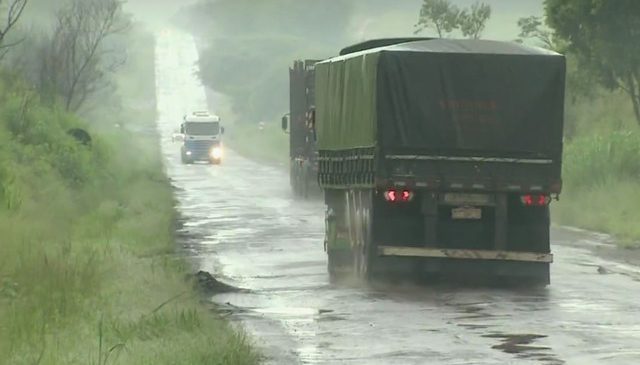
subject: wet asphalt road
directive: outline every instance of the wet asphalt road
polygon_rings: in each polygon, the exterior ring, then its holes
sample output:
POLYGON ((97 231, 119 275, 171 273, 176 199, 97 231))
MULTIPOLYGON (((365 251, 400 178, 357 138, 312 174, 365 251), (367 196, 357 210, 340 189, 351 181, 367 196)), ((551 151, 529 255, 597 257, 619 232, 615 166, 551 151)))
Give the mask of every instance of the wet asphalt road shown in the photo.
POLYGON ((194 75, 197 52, 191 37, 175 33, 159 35, 156 58, 159 123, 167 172, 176 186, 180 212, 185 220, 183 245, 200 268, 235 286, 250 289, 248 293, 216 295, 211 299, 232 312, 231 318, 238 320, 265 354, 267 363, 282 364, 640 364, 640 271, 635 267, 593 256, 591 248, 603 245, 606 237, 573 230, 557 229, 553 232, 553 249, 556 260, 552 267, 552 285, 540 291, 401 286, 380 288, 330 285, 326 271, 326 259, 322 247, 324 209, 320 201, 306 202, 295 201, 289 192, 288 177, 283 169, 261 165, 241 157, 227 149, 223 165, 180 165, 178 145, 171 142, 171 134, 178 126, 183 114, 194 109, 206 109, 205 91, 194 75), (606 274, 597 273, 599 265, 608 269, 606 274))

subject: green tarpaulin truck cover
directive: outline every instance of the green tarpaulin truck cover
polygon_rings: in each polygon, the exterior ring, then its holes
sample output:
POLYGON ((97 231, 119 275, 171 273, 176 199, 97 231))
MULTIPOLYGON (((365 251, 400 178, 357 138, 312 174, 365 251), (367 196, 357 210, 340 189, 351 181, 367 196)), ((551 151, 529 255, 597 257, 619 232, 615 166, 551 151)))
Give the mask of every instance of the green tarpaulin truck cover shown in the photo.
POLYGON ((316 125, 319 150, 337 151, 356 148, 379 147, 387 153, 433 153, 457 155, 509 155, 560 159, 562 148, 565 72, 565 60, 563 56, 550 51, 523 46, 515 43, 479 40, 453 40, 435 39, 418 41, 371 49, 332 58, 316 64, 316 125))

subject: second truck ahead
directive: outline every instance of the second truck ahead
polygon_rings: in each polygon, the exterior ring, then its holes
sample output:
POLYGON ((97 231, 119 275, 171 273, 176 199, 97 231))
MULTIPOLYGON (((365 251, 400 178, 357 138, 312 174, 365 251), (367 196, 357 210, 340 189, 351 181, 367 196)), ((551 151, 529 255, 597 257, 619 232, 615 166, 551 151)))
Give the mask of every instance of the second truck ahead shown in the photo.
POLYGON ((307 197, 311 195, 316 195, 320 192, 317 180, 317 151, 313 123, 315 111, 315 77, 314 66, 317 60, 308 60, 304 61, 295 61, 293 67, 289 69, 290 90, 290 108, 289 117, 284 116, 282 120, 282 129, 289 132, 290 170, 290 184, 295 197, 307 197))
POLYGON ((315 116, 308 123, 317 135, 318 178, 327 206, 325 243, 330 274, 350 271, 364 278, 379 277, 398 272, 408 272, 420 275, 472 278, 486 275, 510 281, 549 284, 549 266, 552 261, 549 234, 549 202, 561 192, 561 168, 565 75, 565 59, 560 54, 507 42, 435 39, 391 44, 369 43, 344 50, 341 55, 315 64, 315 116))

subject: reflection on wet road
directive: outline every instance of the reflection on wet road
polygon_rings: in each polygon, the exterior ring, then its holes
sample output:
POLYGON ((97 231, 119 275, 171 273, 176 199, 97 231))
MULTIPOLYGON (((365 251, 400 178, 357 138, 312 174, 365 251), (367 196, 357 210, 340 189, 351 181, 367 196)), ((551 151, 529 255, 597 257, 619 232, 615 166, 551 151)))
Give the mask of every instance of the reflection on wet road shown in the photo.
POLYGON ((204 90, 194 75, 197 54, 192 39, 179 34, 159 36, 156 68, 160 118, 159 122, 167 171, 177 189, 179 208, 185 220, 183 243, 201 269, 211 272, 229 283, 251 291, 215 296, 212 300, 231 310, 264 351, 267 363, 282 364, 308 363, 315 364, 634 364, 640 363, 640 270, 594 257, 588 249, 576 247, 598 245, 599 236, 565 230, 554 230, 554 250, 556 261, 552 267, 552 286, 534 291, 401 286, 368 288, 330 285, 326 272, 326 260, 322 247, 324 213, 321 202, 302 202, 291 199, 287 174, 280 169, 257 164, 227 150, 222 166, 180 165, 178 145, 171 143, 171 134, 178 126, 183 114, 192 109, 203 109, 206 105, 204 90), (598 273, 598 266, 611 268, 606 274, 598 273))

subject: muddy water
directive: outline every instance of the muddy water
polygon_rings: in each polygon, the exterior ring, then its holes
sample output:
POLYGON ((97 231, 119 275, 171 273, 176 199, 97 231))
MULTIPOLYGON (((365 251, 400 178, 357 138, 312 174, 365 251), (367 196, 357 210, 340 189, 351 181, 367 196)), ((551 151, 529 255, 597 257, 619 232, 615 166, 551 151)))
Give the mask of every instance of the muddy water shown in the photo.
POLYGON ((549 288, 533 291, 404 286, 370 287, 329 284, 326 272, 326 259, 322 249, 323 208, 320 202, 301 202, 293 200, 289 192, 288 177, 281 170, 249 161, 228 150, 222 166, 180 165, 178 145, 171 142, 171 134, 178 126, 183 114, 192 109, 206 109, 206 97, 202 86, 194 75, 197 53, 191 38, 176 32, 159 36, 157 58, 159 123, 167 171, 177 189, 179 208, 185 219, 183 245, 199 267, 236 286, 247 288, 251 292, 220 295, 211 298, 243 325, 266 356, 265 363, 285 364, 640 364, 640 271, 631 266, 595 257, 588 248, 601 244, 602 237, 565 230, 554 230, 554 251, 556 258, 552 271, 552 284, 549 288))

